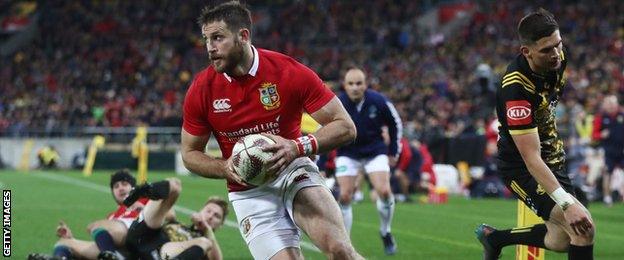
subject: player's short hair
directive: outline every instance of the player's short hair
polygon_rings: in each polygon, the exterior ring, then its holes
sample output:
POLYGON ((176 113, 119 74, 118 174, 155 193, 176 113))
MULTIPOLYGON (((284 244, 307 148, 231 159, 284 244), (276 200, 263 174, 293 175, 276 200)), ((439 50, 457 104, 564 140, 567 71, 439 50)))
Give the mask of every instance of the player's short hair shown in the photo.
POLYGON ((207 201, 204 205, 204 206, 208 204, 213 203, 217 205, 222 208, 223 214, 223 221, 225 221, 225 219, 229 211, 229 206, 228 202, 220 197, 216 196, 210 196, 207 201))
POLYGON ((116 183, 120 181, 125 181, 129 183, 133 188, 136 184, 136 180, 130 173, 128 169, 121 169, 111 175, 110 182, 110 188, 112 189, 115 184, 116 183))
POLYGON ((202 10, 197 22, 200 27, 206 24, 214 22, 223 21, 227 25, 229 30, 234 32, 244 28, 248 29, 251 33, 252 20, 251 22, 251 12, 243 5, 237 1, 230 1, 214 6, 207 6, 202 10))
POLYGON ((549 36, 554 32, 559 29, 559 26, 553 15, 553 14, 542 8, 525 16, 521 19, 518 25, 518 32, 519 38, 521 43, 526 45, 535 43, 540 39, 549 36))

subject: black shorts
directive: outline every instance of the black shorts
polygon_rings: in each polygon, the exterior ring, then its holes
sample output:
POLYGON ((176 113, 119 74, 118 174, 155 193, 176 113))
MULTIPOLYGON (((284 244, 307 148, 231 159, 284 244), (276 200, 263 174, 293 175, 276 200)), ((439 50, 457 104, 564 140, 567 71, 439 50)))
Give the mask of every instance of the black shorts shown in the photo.
POLYGON ((135 220, 128 230, 126 241, 126 246, 133 259, 152 260, 160 260, 160 248, 166 243, 170 241, 162 234, 162 228, 155 229, 149 228, 144 221, 135 220))
MULTIPOLYGON (((523 201, 525 205, 545 221, 549 219, 551 210, 556 204, 545 191, 530 174, 526 168, 520 168, 513 170, 500 171, 500 174, 506 186, 515 194, 517 198, 523 201)), ((564 172, 563 170, 553 172, 561 187, 569 193, 576 197, 573 186, 568 176, 564 172)))
POLYGON ((606 154, 605 157, 605 163, 607 167, 607 174, 612 174, 614 170, 616 167, 623 168, 624 168, 624 154, 618 155, 612 155, 606 154))

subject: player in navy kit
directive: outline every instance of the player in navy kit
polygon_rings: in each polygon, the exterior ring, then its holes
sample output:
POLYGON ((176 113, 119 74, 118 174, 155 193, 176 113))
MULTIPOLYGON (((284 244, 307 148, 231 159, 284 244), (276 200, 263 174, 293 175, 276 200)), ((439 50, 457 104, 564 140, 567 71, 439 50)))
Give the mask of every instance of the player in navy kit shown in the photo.
POLYGON ((390 232, 394 206, 394 198, 390 186, 390 165, 395 166, 400 150, 400 138, 402 134, 402 122, 396 110, 389 100, 377 91, 367 89, 366 76, 360 68, 351 68, 346 71, 344 79, 344 92, 339 95, 340 100, 356 125, 357 135, 355 142, 349 145, 338 149, 336 163, 336 175, 340 188, 340 194, 339 201, 347 230, 351 230, 352 216, 351 201, 355 186, 358 171, 363 168, 379 198, 376 202, 381 221, 380 231, 386 254, 390 255, 396 253, 396 245, 390 232), (386 146, 382 135, 383 127, 387 127, 390 138, 390 144, 386 146))

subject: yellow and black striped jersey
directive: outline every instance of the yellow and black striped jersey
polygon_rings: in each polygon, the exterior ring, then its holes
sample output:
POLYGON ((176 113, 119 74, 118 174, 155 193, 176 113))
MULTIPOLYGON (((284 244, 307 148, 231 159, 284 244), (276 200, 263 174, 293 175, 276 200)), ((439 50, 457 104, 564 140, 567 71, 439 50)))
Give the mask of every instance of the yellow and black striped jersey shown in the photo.
POLYGON ((520 54, 510 63, 497 91, 496 100, 496 108, 499 124, 499 136, 498 145, 499 151, 498 160, 499 170, 513 169, 526 167, 522 158, 511 136, 529 133, 538 133, 541 147, 541 157, 551 170, 558 170, 564 167, 565 154, 562 141, 558 136, 555 117, 555 110, 565 84, 565 77, 564 73, 567 63, 564 50, 561 54, 562 63, 559 69, 544 75, 535 73, 531 70, 525 57, 520 54))

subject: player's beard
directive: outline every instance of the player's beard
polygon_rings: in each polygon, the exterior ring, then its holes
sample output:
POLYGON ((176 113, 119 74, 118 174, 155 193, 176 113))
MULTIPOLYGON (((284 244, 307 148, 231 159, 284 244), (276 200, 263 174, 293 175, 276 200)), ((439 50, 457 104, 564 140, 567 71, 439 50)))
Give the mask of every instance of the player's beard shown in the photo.
POLYGON ((222 71, 228 74, 229 75, 234 75, 234 72, 237 66, 243 62, 243 44, 237 39, 234 40, 234 45, 231 52, 224 59, 225 63, 223 66, 222 71))

